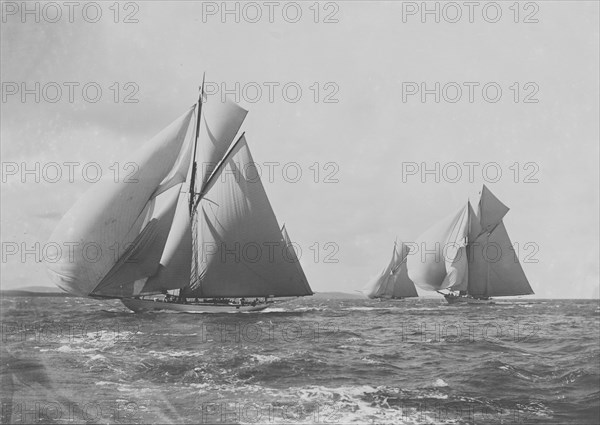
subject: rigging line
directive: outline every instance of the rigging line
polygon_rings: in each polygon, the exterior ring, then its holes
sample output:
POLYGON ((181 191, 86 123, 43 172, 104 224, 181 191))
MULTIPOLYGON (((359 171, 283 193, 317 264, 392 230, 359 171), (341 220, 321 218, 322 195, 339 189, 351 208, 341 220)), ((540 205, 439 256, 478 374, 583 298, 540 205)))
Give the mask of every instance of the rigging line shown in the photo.
POLYGON ((204 197, 203 200, 207 201, 214 205, 218 207, 219 205, 218 203, 208 198, 204 197))
POLYGON ((500 220, 492 229, 488 231, 489 230, 483 229, 475 238, 475 240, 479 238, 481 236, 487 233, 489 240, 489 237, 493 232, 502 222, 502 220, 500 220))

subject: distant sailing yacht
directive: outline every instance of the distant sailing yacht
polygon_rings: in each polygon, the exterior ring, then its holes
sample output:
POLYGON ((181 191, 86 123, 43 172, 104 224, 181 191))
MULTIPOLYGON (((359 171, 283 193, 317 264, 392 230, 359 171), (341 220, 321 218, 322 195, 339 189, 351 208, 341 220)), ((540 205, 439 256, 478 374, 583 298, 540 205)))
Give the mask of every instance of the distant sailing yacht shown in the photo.
POLYGON ((432 290, 443 294, 448 303, 490 304, 492 296, 513 296, 534 294, 525 275, 502 220, 509 209, 496 198, 484 184, 480 197, 477 214, 475 214, 469 202, 456 213, 435 225, 416 239, 422 255, 410 255, 408 261, 408 274, 417 286, 426 290, 432 290))
POLYGON ((369 298, 374 299, 399 299, 411 297, 419 297, 414 284, 407 274, 406 259, 409 249, 404 243, 400 242, 400 249, 398 249, 398 245, 395 241, 392 257, 390 263, 383 270, 380 274, 373 278, 361 292, 369 298))
POLYGON ((79 296, 101 298, 119 298, 131 310, 169 310, 189 312, 256 311, 267 307, 275 298, 313 295, 285 228, 280 229, 243 134, 232 144, 248 112, 233 102, 205 101, 202 88, 198 102, 138 150, 130 161, 138 168, 131 180, 98 182, 66 213, 50 238, 51 243, 74 245, 72 258, 65 256, 45 261, 49 274, 59 288, 79 296))

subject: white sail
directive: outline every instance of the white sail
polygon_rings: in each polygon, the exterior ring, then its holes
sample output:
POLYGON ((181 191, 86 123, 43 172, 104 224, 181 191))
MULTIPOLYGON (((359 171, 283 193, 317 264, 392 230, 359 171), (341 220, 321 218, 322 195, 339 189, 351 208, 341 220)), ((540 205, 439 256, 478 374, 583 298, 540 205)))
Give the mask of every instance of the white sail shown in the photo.
POLYGON ((385 268, 377 275, 372 278, 363 289, 362 293, 369 298, 373 299, 382 297, 386 286, 388 281, 397 256, 396 246, 394 246, 393 256, 391 260, 385 268))
POLYGON ((97 183, 81 197, 75 205, 68 211, 50 237, 50 242, 64 248, 62 255, 58 258, 46 259, 46 265, 53 282, 65 291, 82 296, 88 296, 115 265, 126 248, 138 238, 144 226, 148 224, 147 218, 152 208, 152 199, 160 185, 173 169, 177 159, 180 155, 193 113, 193 107, 144 145, 130 161, 139 168, 133 177, 137 182, 122 180, 116 183, 111 180, 97 183))
POLYGON ((467 271, 468 272, 465 248, 469 229, 469 206, 467 205, 456 213, 433 226, 416 239, 417 253, 408 256, 407 263, 408 275, 416 285, 425 290, 458 289, 465 288, 468 281, 467 271))
POLYGON ((446 276, 442 283, 441 288, 457 291, 463 291, 467 289, 469 276, 468 261, 467 252, 468 236, 470 228, 469 223, 471 218, 470 214, 472 209, 469 202, 464 210, 457 223, 452 229, 446 243, 446 248, 444 252, 446 271, 446 276))
POLYGON ((158 271, 163 252, 174 218, 179 196, 180 185, 170 189, 156 198, 155 210, 150 220, 127 250, 120 257, 118 261, 95 288, 92 292, 95 295, 123 297, 130 296, 140 291, 134 286, 135 282, 153 275, 158 271))
MULTIPOLYGON (((203 99, 201 123, 199 129, 199 143, 197 156, 204 160, 197 162, 197 176, 200 180, 197 189, 203 187, 216 165, 221 160, 234 138, 245 118, 247 111, 229 100, 222 102, 215 98, 211 103, 203 99)), ((175 217, 157 272, 146 280, 140 293, 154 293, 166 290, 180 289, 190 285, 193 253, 192 246, 192 233, 187 196, 181 195, 175 217)), ((188 146, 171 173, 160 186, 159 191, 186 180, 192 154, 192 142, 188 146)))
POLYGON ((286 257, 286 245, 243 135, 228 154, 218 172, 205 187, 205 194, 193 216, 195 232, 198 238, 196 252, 197 279, 184 293, 186 297, 238 297, 297 296, 313 294, 303 274, 299 273, 296 263, 286 257))
POLYGON ((469 201, 468 205, 469 211, 469 229, 468 238, 470 244, 477 239, 483 232, 478 216, 475 213, 469 201))
POLYGON ((369 282, 362 292, 369 298, 393 298, 416 297, 419 296, 414 285, 407 272, 406 259, 410 249, 402 242, 400 244, 400 253, 395 242, 392 258, 390 262, 386 268, 369 282))
POLYGON ((205 192, 205 186, 210 176, 215 170, 218 164, 223 158, 239 130, 248 112, 235 103, 227 99, 225 102, 221 102, 219 98, 216 97, 202 105, 202 123, 200 127, 198 150, 197 156, 200 160, 197 163, 198 168, 197 173, 199 184, 197 188, 201 192, 205 192))
POLYGON ((179 197, 174 219, 164 249, 160 262, 157 273, 153 275, 146 281, 140 293, 155 293, 167 290, 180 289, 188 285, 190 281, 192 258, 192 237, 187 193, 181 193, 179 197))
POLYGON ((193 145, 192 141, 193 137, 188 137, 187 141, 181 150, 179 157, 178 157, 175 165, 171 171, 156 190, 154 196, 156 196, 181 183, 186 182, 188 174, 190 173, 190 167, 192 160, 192 149, 193 145))

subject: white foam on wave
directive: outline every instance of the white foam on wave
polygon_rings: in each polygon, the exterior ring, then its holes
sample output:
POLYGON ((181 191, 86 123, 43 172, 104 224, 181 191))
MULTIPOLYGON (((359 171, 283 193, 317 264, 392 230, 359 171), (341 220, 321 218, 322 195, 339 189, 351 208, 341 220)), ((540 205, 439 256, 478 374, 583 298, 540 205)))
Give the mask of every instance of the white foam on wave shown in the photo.
POLYGON ((68 345, 63 345, 55 349, 41 349, 40 351, 44 352, 47 351, 53 351, 61 353, 85 353, 98 351, 94 348, 75 347, 68 345))
POLYGON ((105 361, 106 359, 106 357, 102 355, 98 354, 97 354, 90 356, 90 357, 88 361, 105 361))
POLYGON ((195 389, 208 389, 212 387, 212 384, 210 383, 191 383, 193 384, 189 384, 189 386, 195 389))
POLYGON ((440 306, 436 307, 414 307, 403 309, 405 311, 415 311, 421 313, 419 312, 428 311, 439 311, 440 309, 444 309, 446 306, 446 304, 440 304, 440 306))
MULTIPOLYGON (((385 398, 378 399, 377 393, 383 389, 365 385, 360 386, 345 386, 333 388, 318 386, 313 386, 297 389, 291 388, 287 390, 270 390, 263 387, 253 388, 272 400, 278 400, 268 410, 266 406, 258 405, 270 413, 270 418, 275 422, 302 424, 319 423, 350 423, 399 424, 412 424, 433 423, 433 419, 421 412, 415 412, 409 409, 404 410, 397 406, 390 406, 385 398), (368 399, 375 398, 377 403, 368 399)), ((253 392, 252 386, 244 385, 236 390, 245 393, 253 392)), ((249 418, 239 417, 239 423, 244 424, 257 423, 249 418)))
POLYGON ((136 394, 136 395, 141 394, 145 394, 154 392, 155 390, 152 389, 147 387, 142 387, 126 384, 121 384, 117 387, 117 391, 124 392, 132 392, 136 394))
POLYGON ((299 307, 292 310, 286 310, 284 311, 299 312, 303 312, 322 311, 326 311, 330 310, 330 308, 324 307, 299 307))
POLYGON ((267 364, 282 360, 279 356, 269 355, 253 354, 250 356, 253 361, 258 363, 261 364, 267 364))
POLYGON ((358 306, 354 307, 349 307, 344 310, 359 311, 365 311, 384 310, 391 310, 391 308, 379 307, 369 307, 361 306, 358 306))
POLYGON ((377 360, 366 357, 362 357, 361 360, 362 361, 367 364, 375 364, 373 365, 386 364, 382 362, 377 360))
POLYGON ((193 357, 198 357, 202 355, 204 351, 185 351, 181 350, 179 351, 175 350, 165 351, 156 351, 152 350, 147 352, 148 355, 162 359, 172 358, 193 357))
MULTIPOLYGON (((217 384, 210 382, 189 384, 190 387, 203 393, 208 390, 214 395, 227 399, 233 397, 238 404, 250 403, 253 407, 252 413, 258 409, 262 415, 268 415, 269 422, 276 423, 310 424, 315 423, 406 424, 437 423, 430 413, 412 407, 398 406, 397 396, 386 396, 386 392, 392 394, 401 391, 397 388, 375 387, 369 385, 332 387, 318 386, 309 386, 301 388, 277 389, 242 382, 217 384), (261 400, 257 398, 249 394, 260 394, 261 400)), ((243 424, 257 424, 256 418, 249 414, 238 417, 235 422, 243 424)), ((428 398, 437 398, 442 399, 447 396, 436 393, 427 395, 428 398)), ((262 359, 269 361, 276 356, 263 356, 269 359, 262 359)), ((129 390, 122 387, 121 391, 129 390)))
POLYGON ((140 332, 131 332, 127 331, 117 332, 90 332, 61 337, 55 341, 50 340, 50 342, 56 342, 58 348, 40 348, 39 352, 79 353, 101 352, 111 348, 116 345, 126 343, 133 340, 132 336, 140 332))
POLYGON ((443 379, 439 378, 433 383, 432 387, 448 387, 448 385, 443 379))
POLYGON ((365 396, 374 395, 384 388, 363 385, 354 387, 346 386, 331 388, 319 386, 305 388, 298 391, 300 400, 307 403, 317 403, 321 412, 329 414, 325 418, 321 418, 324 422, 343 423, 365 423, 388 424, 405 424, 432 423, 433 419, 420 412, 414 413, 396 406, 390 406, 385 398, 378 403, 371 402, 363 399, 365 396))

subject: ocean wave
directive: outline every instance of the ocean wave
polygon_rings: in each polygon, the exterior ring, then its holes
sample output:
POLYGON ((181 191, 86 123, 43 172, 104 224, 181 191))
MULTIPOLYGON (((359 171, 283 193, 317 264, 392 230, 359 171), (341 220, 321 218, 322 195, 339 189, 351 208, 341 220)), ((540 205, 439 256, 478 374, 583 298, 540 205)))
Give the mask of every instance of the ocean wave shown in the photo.
MULTIPOLYGON (((100 396, 138 404, 136 423, 185 423, 200 419, 211 402, 227 407, 259 404, 269 423, 371 423, 592 423, 599 423, 599 360, 597 303, 557 300, 532 303, 480 308, 450 309, 436 300, 423 300, 398 307, 361 300, 303 300, 257 314, 191 316, 187 315, 113 313, 104 312, 105 302, 92 307, 66 299, 40 299, 22 305, 22 309, 3 310, 4 328, 2 378, 2 393, 31 400, 54 395, 73 400, 79 395, 100 396), (78 335, 49 334, 46 323, 61 325, 61 329, 87 329, 78 335), (243 330, 256 330, 255 324, 264 331, 259 341, 243 330), (121 332, 86 332, 90 329, 125 329, 121 332), (302 335, 280 330, 302 328, 302 335), (225 338, 218 330, 226 328, 225 338)), ((234 423, 261 423, 240 413, 234 423)), ((211 422, 224 422, 219 416, 211 422)))
POLYGON ((282 360, 280 357, 272 355, 251 354, 251 360, 258 363, 259 364, 268 364, 282 360))
POLYGON ((368 311, 366 312, 375 311, 382 311, 391 310, 394 308, 388 307, 372 307, 360 306, 356 306, 354 307, 348 307, 344 310, 353 311, 368 311))
POLYGON ((384 387, 375 387, 366 385, 358 386, 344 386, 336 387, 312 386, 297 390, 299 399, 306 404, 317 404, 324 413, 328 413, 327 422, 340 423, 370 423, 397 424, 428 423, 433 423, 433 417, 428 416, 426 412, 418 411, 413 411, 397 404, 397 392, 384 387))
POLYGON ((165 351, 157 351, 151 350, 147 352, 147 355, 155 357, 162 359, 174 358, 189 357, 198 357, 202 356, 203 352, 201 351, 183 351, 179 350, 165 351))

